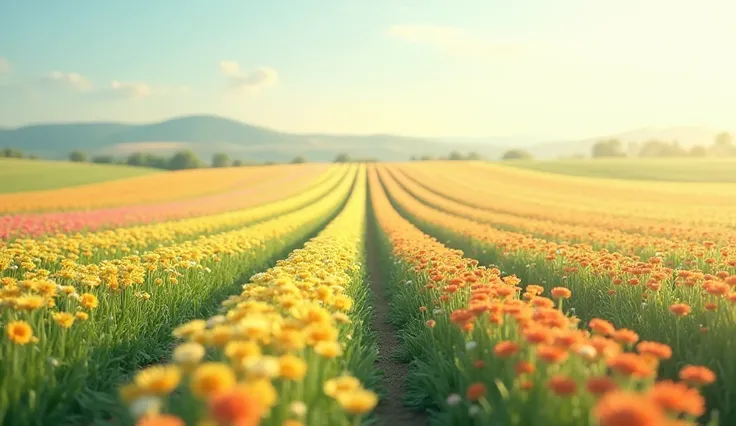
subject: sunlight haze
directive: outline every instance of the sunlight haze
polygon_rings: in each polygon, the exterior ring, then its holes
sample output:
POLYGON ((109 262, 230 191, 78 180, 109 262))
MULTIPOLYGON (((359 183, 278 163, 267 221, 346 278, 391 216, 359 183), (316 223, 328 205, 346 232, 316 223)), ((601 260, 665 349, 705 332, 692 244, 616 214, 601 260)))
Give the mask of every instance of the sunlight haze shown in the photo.
POLYGON ((215 114, 288 132, 381 133, 439 137, 521 136, 553 139, 594 137, 644 127, 691 125, 719 129, 735 129, 736 24, 736 3, 727 0, 695 1, 626 0, 612 1, 568 0, 532 0, 509 2, 484 0, 438 1, 372 1, 342 0, 271 2, 226 0, 205 2, 186 0, 109 2, 77 1, 4 2, 0 11, 0 127, 13 127, 37 122, 98 121, 149 122, 186 114, 215 114))

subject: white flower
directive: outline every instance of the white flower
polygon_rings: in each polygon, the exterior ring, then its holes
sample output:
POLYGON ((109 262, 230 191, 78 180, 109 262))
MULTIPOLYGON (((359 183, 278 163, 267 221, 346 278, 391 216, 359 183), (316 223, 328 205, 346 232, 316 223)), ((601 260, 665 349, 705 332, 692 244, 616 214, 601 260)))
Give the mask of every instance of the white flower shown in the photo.
POLYGON ((49 356, 48 361, 52 368, 53 367, 58 367, 60 364, 60 362, 56 359, 52 357, 50 357, 49 356))
POLYGON ((195 342, 188 342, 177 347, 173 352, 173 359, 175 363, 190 365, 198 363, 204 356, 206 351, 204 347, 200 344, 195 342))
POLYGON ((447 404, 451 406, 455 406, 461 403, 462 401, 462 397, 458 394, 450 394, 447 398, 447 404))
POLYGON ((438 315, 443 313, 445 311, 441 310, 443 309, 437 308, 433 310, 433 314, 438 315))
POLYGON ((413 281, 412 280, 408 280, 407 279, 406 284, 409 285, 413 284, 413 281))
POLYGON ((75 292, 71 293, 70 292, 69 297, 70 297, 76 300, 80 300, 81 297, 80 297, 79 293, 75 292))
POLYGON ((159 412, 162 404, 160 399, 157 397, 148 396, 144 396, 135 400, 130 406, 130 412, 134 418, 138 418, 144 415, 150 414, 154 414, 159 412))
POLYGON ((641 304, 641 308, 645 308, 647 305, 647 303, 646 302, 642 302, 641 304))
POLYGON ((578 347, 577 353, 581 356, 587 359, 591 359, 595 357, 597 354, 597 350, 592 346, 588 345, 584 345, 579 348, 578 347))
POLYGON ((277 358, 270 356, 265 356, 260 358, 253 358, 244 360, 244 363, 249 375, 256 376, 254 377, 271 379, 278 376, 280 373, 280 365, 277 358))
POLYGON ((211 269, 209 267, 205 267, 204 269, 207 273, 211 273, 211 269))
POLYGON ((477 405, 473 405, 469 408, 468 412, 470 416, 475 416, 479 414, 481 410, 481 408, 477 405))
POLYGON ((289 405, 289 409, 291 413, 295 415, 297 417, 301 418, 305 416, 307 412, 307 406, 304 402, 300 401, 294 401, 289 405))
POLYGON ((466 350, 470 350, 469 351, 474 349, 477 347, 477 343, 474 341, 470 341, 468 342, 467 342, 465 346, 466 346, 466 350))

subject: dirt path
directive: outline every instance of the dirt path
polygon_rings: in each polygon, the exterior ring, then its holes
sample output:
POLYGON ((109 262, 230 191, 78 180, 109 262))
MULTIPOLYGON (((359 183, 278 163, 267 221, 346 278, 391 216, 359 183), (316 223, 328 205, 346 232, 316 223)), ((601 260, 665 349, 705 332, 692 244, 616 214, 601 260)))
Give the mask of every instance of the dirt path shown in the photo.
POLYGON ((428 423, 425 415, 413 411, 404 405, 404 385, 408 371, 408 365, 395 360, 393 354, 400 346, 396 331, 388 321, 389 306, 381 269, 375 231, 371 228, 368 233, 366 244, 367 248, 367 263, 373 298, 374 313, 372 319, 372 327, 378 333, 379 356, 375 367, 384 373, 383 383, 386 393, 379 403, 375 411, 380 422, 386 426, 426 426, 428 423))

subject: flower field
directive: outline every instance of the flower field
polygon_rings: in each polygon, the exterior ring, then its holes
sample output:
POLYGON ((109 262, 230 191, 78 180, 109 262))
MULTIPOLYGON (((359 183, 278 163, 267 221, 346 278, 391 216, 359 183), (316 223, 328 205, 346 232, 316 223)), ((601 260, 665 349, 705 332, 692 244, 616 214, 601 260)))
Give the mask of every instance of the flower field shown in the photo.
POLYGON ((736 424, 736 209, 735 184, 618 181, 555 175, 479 162, 389 164, 296 165, 162 173, 56 190, 0 195, 0 401, 1 425, 278 426, 325 425, 464 425, 655 426, 736 424))

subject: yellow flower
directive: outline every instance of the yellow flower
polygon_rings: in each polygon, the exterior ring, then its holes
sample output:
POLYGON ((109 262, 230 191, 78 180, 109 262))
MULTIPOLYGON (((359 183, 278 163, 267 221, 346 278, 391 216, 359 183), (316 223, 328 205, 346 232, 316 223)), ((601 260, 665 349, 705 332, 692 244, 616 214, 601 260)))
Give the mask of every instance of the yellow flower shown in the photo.
POLYGON ((339 394, 353 391, 360 388, 361 384, 357 378, 350 376, 345 375, 329 380, 324 384, 323 389, 326 395, 335 398, 339 394))
POLYGON ((289 354, 281 356, 279 359, 280 367, 280 376, 290 380, 301 380, 305 376, 307 369, 307 365, 304 360, 294 355, 289 354))
POLYGON ((247 381, 241 385, 247 392, 251 394, 260 402, 263 407, 272 407, 277 400, 278 395, 274 387, 270 381, 266 379, 256 379, 247 381))
POLYGON ((339 356, 343 353, 341 345, 337 342, 320 341, 322 342, 318 342, 314 349, 316 353, 326 358, 334 358, 339 356))
POLYGON ((24 345, 29 343, 32 339, 33 335, 33 331, 31 327, 27 322, 23 321, 12 321, 6 326, 7 334, 10 339, 13 343, 24 345))
POLYGON ((189 342, 181 345, 176 348, 173 353, 173 361, 186 367, 191 367, 199 363, 205 355, 206 350, 201 344, 194 342, 189 342))
POLYGON ((31 311, 39 308, 44 305, 45 301, 43 297, 35 295, 24 295, 26 296, 19 297, 16 301, 16 305, 17 309, 31 311))
POLYGON ((333 306, 337 309, 340 310, 345 311, 349 310, 352 306, 353 305, 353 301, 350 297, 343 295, 338 295, 340 296, 336 296, 333 302, 333 306))
POLYGON ((362 389, 358 389, 353 391, 338 394, 337 399, 338 402, 343 409, 350 414, 357 415, 365 414, 373 409, 377 405, 378 399, 377 395, 374 392, 362 389))
POLYGON ((293 419, 286 419, 282 424, 282 426, 303 426, 305 425, 301 422, 297 420, 293 419))
POLYGON ((209 362, 201 365, 194 371, 191 381, 191 389, 194 395, 204 399, 218 393, 229 389, 235 385, 236 379, 235 374, 229 366, 223 363, 209 362))
POLYGON ((61 326, 61 327, 66 329, 70 328, 73 324, 75 320, 75 316, 70 313, 66 312, 57 312, 52 315, 55 322, 61 326))
POLYGON ((246 358, 257 357, 261 356, 261 348, 257 343, 250 341, 230 341, 225 348, 225 354, 235 363, 239 363, 246 358))
POLYGON ((122 386, 119 391, 120 397, 125 404, 130 404, 137 399, 142 395, 141 391, 135 383, 133 383, 122 386))
POLYGON ((75 315, 75 317, 81 321, 85 321, 88 320, 89 316, 86 312, 77 312, 75 315))
POLYGON ((181 380, 181 370, 176 366, 168 365, 162 366, 153 366, 140 371, 135 378, 135 383, 144 395, 165 395, 171 393, 179 384, 181 380))
POLYGON ((96 296, 90 293, 85 293, 80 296, 80 304, 86 308, 90 309, 94 309, 98 307, 99 304, 98 299, 96 296))
POLYGON ((205 329, 207 325, 205 320, 193 320, 176 328, 173 332, 173 336, 177 338, 186 338, 190 337, 195 333, 201 331, 205 329))
POLYGON ((250 358, 246 358, 243 365, 244 365, 250 378, 266 378, 271 379, 279 376, 280 372, 280 365, 278 359, 271 356, 263 356, 265 357, 250 358))

